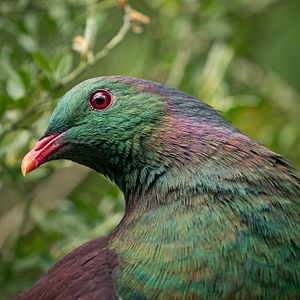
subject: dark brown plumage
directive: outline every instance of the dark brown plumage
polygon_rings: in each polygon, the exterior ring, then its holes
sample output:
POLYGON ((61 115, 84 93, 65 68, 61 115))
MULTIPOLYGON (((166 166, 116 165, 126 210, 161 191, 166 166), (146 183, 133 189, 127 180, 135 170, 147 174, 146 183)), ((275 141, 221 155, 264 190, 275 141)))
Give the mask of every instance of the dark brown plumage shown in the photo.
POLYGON ((115 299, 115 289, 112 272, 117 264, 117 260, 116 255, 111 252, 107 247, 108 243, 108 237, 98 238, 92 241, 86 243, 73 251, 67 255, 61 260, 43 276, 38 280, 32 288, 17 298, 18 300, 49 299, 80 299, 82 300, 115 299))

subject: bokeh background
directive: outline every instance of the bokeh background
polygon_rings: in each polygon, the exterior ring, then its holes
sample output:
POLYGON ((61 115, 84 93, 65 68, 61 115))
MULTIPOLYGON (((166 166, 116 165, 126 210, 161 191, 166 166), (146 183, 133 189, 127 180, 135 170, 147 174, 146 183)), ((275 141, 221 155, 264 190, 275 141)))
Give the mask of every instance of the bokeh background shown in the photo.
POLYGON ((163 82, 204 99, 216 108, 237 127, 255 139, 292 160, 298 170, 300 163, 300 51, 300 0, 238 0, 228 1, 206 0, 139 0, 133 1, 101 0, 13 0, 0 0, 0 259, 0 299, 13 299, 16 294, 28 287, 43 273, 67 252, 88 240, 110 232, 122 217, 124 207, 123 196, 115 186, 100 175, 84 167, 63 161, 48 163, 23 179, 20 170, 20 163, 23 156, 34 144, 46 128, 48 119, 59 98, 72 86, 84 79, 104 75, 125 75, 145 78, 163 82))

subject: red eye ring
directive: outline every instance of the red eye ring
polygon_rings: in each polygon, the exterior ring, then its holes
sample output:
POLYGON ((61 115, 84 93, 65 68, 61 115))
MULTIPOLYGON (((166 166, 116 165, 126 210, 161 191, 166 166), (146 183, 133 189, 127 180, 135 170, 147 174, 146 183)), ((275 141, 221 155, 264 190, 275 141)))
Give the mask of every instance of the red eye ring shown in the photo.
POLYGON ((113 95, 108 90, 102 89, 97 89, 90 95, 89 99, 89 103, 92 109, 98 111, 104 110, 111 106, 111 105, 113 101, 113 95))

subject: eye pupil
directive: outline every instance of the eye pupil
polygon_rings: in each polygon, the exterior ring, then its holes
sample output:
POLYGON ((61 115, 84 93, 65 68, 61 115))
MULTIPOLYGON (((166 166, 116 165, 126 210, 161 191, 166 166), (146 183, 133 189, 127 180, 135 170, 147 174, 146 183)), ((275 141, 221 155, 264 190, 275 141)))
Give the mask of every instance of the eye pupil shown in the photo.
POLYGON ((89 103, 93 110, 101 111, 107 108, 111 105, 113 100, 113 96, 108 90, 102 89, 98 89, 91 94, 89 98, 89 103))
POLYGON ((102 96, 97 96, 93 99, 96 99, 94 100, 97 105, 103 105, 104 101, 105 103, 105 98, 102 96))

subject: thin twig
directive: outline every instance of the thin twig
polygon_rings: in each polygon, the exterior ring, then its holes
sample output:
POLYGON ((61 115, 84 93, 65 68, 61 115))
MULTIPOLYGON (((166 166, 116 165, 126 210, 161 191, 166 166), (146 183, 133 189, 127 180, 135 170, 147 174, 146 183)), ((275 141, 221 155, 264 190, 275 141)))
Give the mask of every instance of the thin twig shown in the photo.
POLYGON ((72 83, 77 77, 90 68, 98 62, 104 57, 116 46, 122 41, 127 33, 130 29, 131 25, 131 21, 129 16, 125 13, 123 23, 119 31, 116 36, 115 36, 106 44, 102 50, 95 54, 94 58, 90 61, 82 62, 70 73, 53 87, 51 91, 45 95, 41 101, 27 110, 27 111, 14 121, 0 133, 0 141, 9 133, 20 128, 20 124, 30 115, 40 110, 46 102, 48 97, 52 94, 57 91, 61 88, 72 83))
POLYGON ((123 24, 120 29, 116 36, 113 37, 111 41, 106 44, 104 48, 95 55, 92 60, 84 62, 81 62, 76 69, 75 69, 64 78, 61 81, 61 85, 64 86, 68 85, 70 83, 83 73, 83 72, 87 70, 98 62, 109 53, 110 50, 112 49, 121 42, 129 30, 131 25, 131 22, 129 16, 125 13, 123 20, 123 24))

